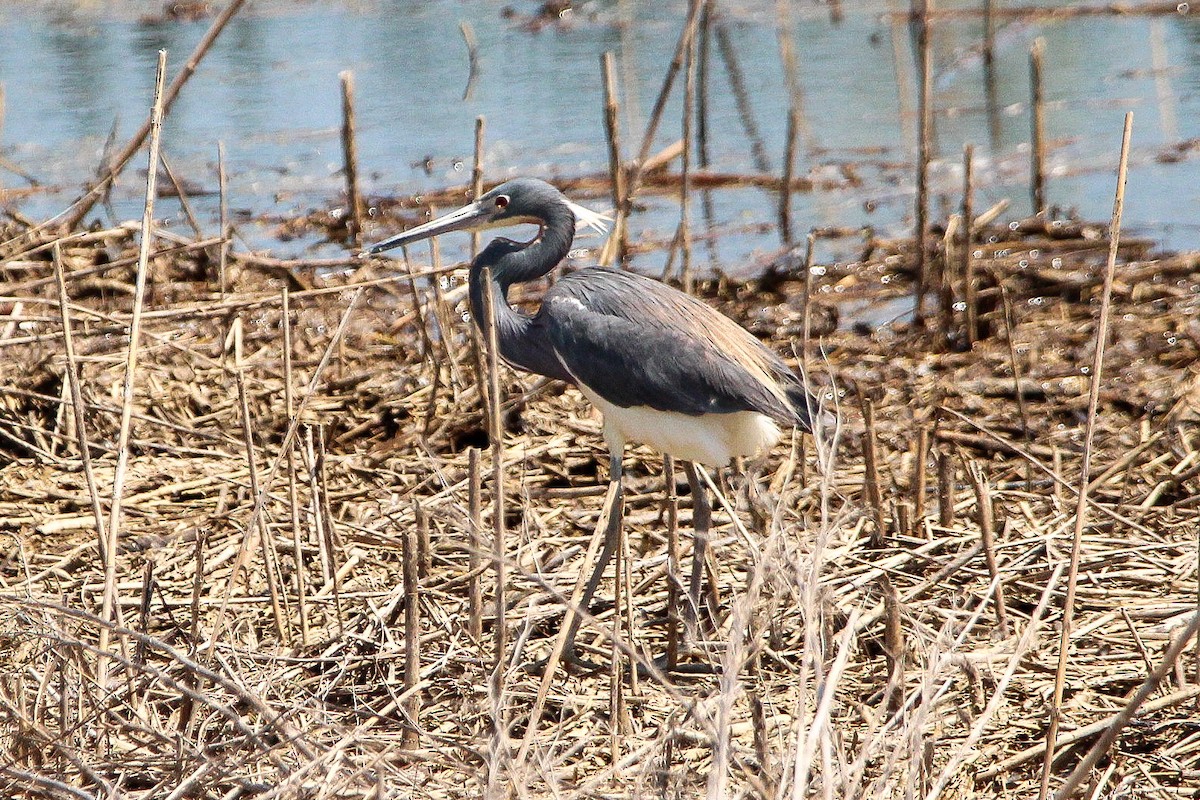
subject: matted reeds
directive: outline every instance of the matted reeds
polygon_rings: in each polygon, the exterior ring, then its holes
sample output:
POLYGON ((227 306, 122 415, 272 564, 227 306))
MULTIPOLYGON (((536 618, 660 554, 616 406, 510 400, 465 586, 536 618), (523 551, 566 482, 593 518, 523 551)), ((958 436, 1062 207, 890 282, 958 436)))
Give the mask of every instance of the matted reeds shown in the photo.
MULTIPOLYGON (((840 407, 845 426, 821 471, 811 442, 748 467, 760 490, 748 501, 742 477, 721 484, 738 517, 717 511, 707 571, 718 611, 696 637, 669 644, 678 614, 661 459, 636 448, 627 463, 628 588, 633 620, 614 645, 611 583, 590 610, 579 640, 591 660, 645 660, 674 648, 692 670, 657 680, 560 673, 547 686, 537 729, 524 727, 541 678, 524 668, 549 655, 603 502, 604 451, 597 418, 576 391, 501 368, 498 395, 507 494, 504 611, 510 630, 496 675, 495 559, 490 547, 492 471, 471 458, 488 441, 468 323, 435 308, 459 296, 432 291, 430 270, 383 274, 375 262, 340 277, 313 270, 293 289, 247 254, 233 254, 223 303, 210 253, 156 233, 132 401, 120 401, 136 270, 134 225, 58 240, 75 354, 68 357, 50 248, 6 261, 0 518, 5 534, 1 619, 6 791, 34 795, 221 796, 233 791, 271 797, 474 796, 520 786, 523 796, 737 792, 774 796, 804 786, 842 796, 988 796, 1036 792, 1051 694, 1091 360, 1105 241, 1086 226, 1037 223, 976 230, 978 339, 969 352, 944 352, 941 339, 897 323, 826 330, 808 371, 840 407), (93 495, 109 508, 123 411, 131 419, 120 534, 110 582, 97 550, 93 495), (860 397, 871 408, 874 470, 865 473, 860 397), (79 372, 79 410, 66 379, 71 359, 79 372), (118 613, 103 620, 106 588, 118 613)), ((1196 610, 1197 331, 1194 319, 1200 257, 1150 255, 1141 241, 1122 242, 1096 430, 1055 772, 1060 781, 1143 682, 1196 610)), ((696 287, 785 352, 802 338, 804 297, 818 310, 909 291, 894 265, 910 243, 872 241, 870 260, 777 277, 769 289, 725 281, 696 287)), ((1191 722, 1199 691, 1192 654, 1179 658, 1095 774, 1109 786, 1192 786, 1200 750, 1191 722)), ((690 548, 688 486, 675 475, 682 562, 690 548)), ((949 340, 967 341, 961 305, 949 340)))

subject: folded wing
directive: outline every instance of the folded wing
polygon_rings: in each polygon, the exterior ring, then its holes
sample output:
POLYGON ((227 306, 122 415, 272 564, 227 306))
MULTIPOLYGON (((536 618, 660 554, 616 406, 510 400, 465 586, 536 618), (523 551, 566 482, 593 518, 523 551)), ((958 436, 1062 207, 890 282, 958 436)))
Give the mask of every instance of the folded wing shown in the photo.
POLYGON ((592 267, 563 277, 546 296, 533 324, 542 330, 569 374, 608 401, 622 407, 641 406, 693 415, 754 410, 787 425, 810 429, 816 403, 786 364, 744 329, 703 302, 652 279, 636 274, 592 267))

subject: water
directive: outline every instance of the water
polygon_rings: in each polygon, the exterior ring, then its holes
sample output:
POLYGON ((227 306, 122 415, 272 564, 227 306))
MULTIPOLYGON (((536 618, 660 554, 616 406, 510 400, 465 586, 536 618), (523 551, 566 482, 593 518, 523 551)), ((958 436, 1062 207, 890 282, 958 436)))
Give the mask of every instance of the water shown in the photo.
MULTIPOLYGON (((635 147, 672 53, 686 2, 579 2, 567 23, 533 33, 503 14, 504 2, 423 1, 253 2, 236 17, 184 90, 164 126, 163 148, 176 172, 202 191, 216 190, 216 142, 226 143, 232 207, 244 217, 285 217, 341 204, 340 70, 356 75, 360 167, 368 195, 409 194, 468 181, 475 116, 487 116, 487 174, 492 179, 521 174, 549 177, 607 173, 599 58, 606 49, 615 52, 621 82, 623 143, 627 154, 635 147), (469 69, 459 21, 469 22, 478 38, 481 71, 471 99, 462 99, 469 69)), ((1135 111, 1134 146, 1125 212, 1126 228, 1171 249, 1200 248, 1200 186, 1190 146, 1200 135, 1200 28, 1194 16, 1088 16, 1041 22, 999 20, 993 104, 986 102, 979 17, 938 21, 934 34, 936 130, 932 176, 935 220, 959 203, 962 144, 976 144, 977 209, 1009 197, 1013 216, 1028 213, 1028 48, 1035 37, 1044 36, 1050 202, 1097 221, 1109 216, 1123 114, 1135 111)), ((33 219, 47 217, 66 206, 82 179, 95 173, 111 128, 122 143, 137 129, 149 106, 157 49, 166 48, 172 76, 212 22, 146 21, 163 3, 108 0, 11 0, 0 7, 0 76, 7 98, 0 153, 50 189, 7 203, 33 219)), ((796 4, 791 13, 806 117, 798 174, 833 183, 833 188, 796 197, 792 215, 798 235, 815 226, 872 227, 883 235, 902 235, 912 224, 915 80, 908 27, 877 0, 843 4, 844 19, 835 24, 824 7, 796 4)), ((787 103, 775 28, 774 1, 721 4, 772 172, 781 171, 787 103)), ((779 253, 774 196, 761 190, 714 191, 717 264, 734 273, 758 269, 779 253)), ((756 167, 715 41, 709 75, 711 166, 720 172, 754 172, 756 167)), ((670 241, 679 217, 674 198, 649 197, 633 228, 636 237, 670 241)), ((270 225, 243 224, 243 235, 279 254, 333 255, 339 246, 302 240, 281 244, 270 225)), ((116 190, 111 211, 119 220, 139 217, 145 156, 139 156, 116 190)), ((679 92, 667 107, 657 146, 680 136, 679 92)), ((636 256, 640 269, 661 271, 667 255, 659 250, 636 256)), ((199 195, 194 201, 207 225, 216 219, 215 197, 199 195)), ((824 259, 850 257, 857 244, 822 245, 824 259)), ((0 166, 0 187, 19 188, 25 182, 0 166)), ((535 13, 539 3, 511 1, 518 15, 535 13)), ((706 227, 697 201, 692 230, 706 227)), ((176 215, 174 201, 162 200, 161 214, 176 215)), ((696 245, 699 264, 708 264, 704 245, 696 245)))

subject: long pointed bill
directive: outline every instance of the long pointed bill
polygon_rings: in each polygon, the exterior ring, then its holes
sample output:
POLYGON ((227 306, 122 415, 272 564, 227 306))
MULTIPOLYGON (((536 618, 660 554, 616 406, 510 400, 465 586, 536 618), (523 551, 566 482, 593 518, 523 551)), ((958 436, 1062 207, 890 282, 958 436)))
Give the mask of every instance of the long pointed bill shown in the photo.
POLYGON ((391 237, 373 245, 368 250, 368 254, 375 254, 448 232, 481 228, 486 226, 491 210, 478 202, 474 202, 444 216, 391 237))

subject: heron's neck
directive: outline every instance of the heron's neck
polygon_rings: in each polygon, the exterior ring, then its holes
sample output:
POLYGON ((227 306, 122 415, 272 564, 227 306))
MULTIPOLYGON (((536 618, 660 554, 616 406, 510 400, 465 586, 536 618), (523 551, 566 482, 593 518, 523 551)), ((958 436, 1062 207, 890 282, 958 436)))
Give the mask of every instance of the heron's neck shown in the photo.
POLYGON ((495 280, 505 293, 510 285, 534 280, 547 274, 567 256, 574 237, 574 217, 568 208, 555 205, 543 211, 544 220, 538 237, 527 244, 517 243, 507 239, 498 239, 490 242, 477 259, 478 266, 490 266, 495 280))
POLYGON ((528 371, 564 380, 571 380, 554 354, 551 346, 533 326, 533 319, 510 307, 507 296, 510 285, 534 280, 547 274, 566 257, 574 236, 574 216, 564 206, 559 213, 548 213, 540 236, 528 245, 505 239, 492 240, 472 263, 469 284, 472 313, 480 329, 484 329, 485 290, 484 269, 490 268, 492 288, 492 307, 500 353, 509 362, 528 371))

